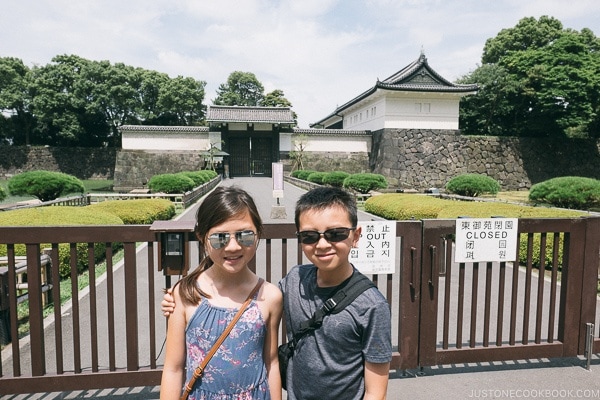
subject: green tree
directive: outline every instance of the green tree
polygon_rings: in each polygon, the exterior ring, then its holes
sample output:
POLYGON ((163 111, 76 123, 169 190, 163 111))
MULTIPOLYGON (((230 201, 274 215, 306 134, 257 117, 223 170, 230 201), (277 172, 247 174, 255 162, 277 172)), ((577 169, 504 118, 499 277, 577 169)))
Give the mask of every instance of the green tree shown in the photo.
POLYGON ((0 117, 4 122, 0 128, 0 140, 3 138, 10 143, 17 144, 24 144, 28 145, 32 142, 30 139, 35 122, 32 112, 31 73, 30 69, 19 59, 11 57, 0 58, 0 117))
POLYGON ((487 39, 482 58, 482 66, 460 80, 464 83, 478 82, 481 86, 477 95, 464 99, 461 105, 461 126, 466 134, 483 134, 546 137, 568 136, 573 137, 598 137, 600 121, 600 42, 588 28, 580 32, 570 29, 564 29, 559 21, 551 17, 544 16, 539 18, 523 18, 514 28, 504 29, 494 38, 487 39))
POLYGON ((177 125, 195 125, 203 122, 205 114, 205 108, 202 103, 204 99, 206 82, 202 81, 197 81, 190 77, 179 76, 163 82, 160 88, 158 102, 158 107, 163 117, 168 116, 172 116, 174 121, 177 125))
POLYGON ((33 69, 33 83, 35 94, 33 98, 34 110, 42 133, 41 140, 43 144, 58 145, 78 145, 85 133, 79 117, 85 114, 85 101, 77 101, 75 94, 76 86, 81 72, 89 62, 79 56, 56 56, 49 65, 33 69))
POLYGON ((226 83, 220 85, 217 91, 217 97, 212 101, 216 105, 224 105, 253 106, 257 106, 261 105, 264 95, 264 87, 254 74, 249 72, 234 71, 229 76, 226 83))
MULTIPOLYGON (((287 107, 292 108, 292 104, 285 96, 283 91, 279 89, 276 89, 271 92, 267 93, 264 97, 261 103, 261 106, 268 107, 287 107)), ((294 122, 297 125, 297 114, 293 111, 292 111, 294 122)))
POLYGON ((64 173, 47 171, 31 171, 16 175, 8 181, 8 189, 11 195, 17 196, 22 195, 29 195, 35 197, 44 202, 53 200, 62 196, 72 193, 83 193, 85 189, 83 183, 75 177, 64 173))

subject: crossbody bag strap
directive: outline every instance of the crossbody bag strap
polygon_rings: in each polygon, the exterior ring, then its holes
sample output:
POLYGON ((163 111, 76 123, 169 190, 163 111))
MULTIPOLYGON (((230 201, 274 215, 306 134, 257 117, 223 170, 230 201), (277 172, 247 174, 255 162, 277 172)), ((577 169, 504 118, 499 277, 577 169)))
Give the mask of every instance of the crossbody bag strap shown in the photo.
POLYGON ((179 400, 183 400, 187 399, 197 379, 202 376, 203 373, 206 366, 210 360, 218 350, 218 349, 229 334, 259 289, 262 285, 264 281, 261 277, 252 291, 237 312, 232 320, 214 344, 201 363, 194 371, 193 375, 189 382, 185 385, 185 389, 179 400))
POLYGON ((375 284, 363 274, 355 272, 345 286, 341 288, 332 296, 315 312, 311 318, 305 321, 300 324, 300 329, 293 337, 291 346, 295 347, 299 340, 305 335, 312 330, 318 329, 322 324, 323 318, 328 314, 335 314, 341 312, 346 306, 350 304, 364 291, 371 287, 375 287, 375 284))

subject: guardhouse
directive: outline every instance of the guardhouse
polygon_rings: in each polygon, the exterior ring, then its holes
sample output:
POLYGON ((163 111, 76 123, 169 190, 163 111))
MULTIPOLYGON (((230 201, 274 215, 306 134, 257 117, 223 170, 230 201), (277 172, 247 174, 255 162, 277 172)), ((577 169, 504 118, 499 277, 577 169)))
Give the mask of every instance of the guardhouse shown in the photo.
POLYGON ((445 79, 430 67, 423 52, 418 59, 382 81, 377 79, 375 85, 344 104, 338 107, 331 113, 317 122, 310 124, 311 128, 362 130, 374 132, 384 129, 421 129, 458 130, 459 105, 460 99, 464 96, 477 93, 477 84, 463 85, 455 84, 445 79))

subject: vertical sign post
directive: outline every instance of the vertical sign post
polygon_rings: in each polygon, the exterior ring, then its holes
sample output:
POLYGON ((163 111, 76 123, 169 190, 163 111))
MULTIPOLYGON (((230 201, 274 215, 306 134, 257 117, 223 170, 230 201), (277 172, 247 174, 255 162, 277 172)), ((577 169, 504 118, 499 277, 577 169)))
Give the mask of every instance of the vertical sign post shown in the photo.
POLYGON ((287 217, 286 214, 285 207, 280 205, 280 199, 284 197, 283 163, 272 163, 273 194, 273 196, 277 201, 277 205, 272 206, 271 214, 271 218, 276 219, 284 219, 287 217))

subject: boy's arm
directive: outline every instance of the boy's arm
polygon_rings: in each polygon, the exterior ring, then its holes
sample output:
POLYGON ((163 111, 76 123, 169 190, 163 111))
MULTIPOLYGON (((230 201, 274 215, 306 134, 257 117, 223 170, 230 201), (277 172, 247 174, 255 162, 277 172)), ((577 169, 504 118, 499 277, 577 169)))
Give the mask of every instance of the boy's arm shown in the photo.
POLYGON ((386 399, 389 374, 390 363, 375 363, 365 362, 365 391, 364 400, 381 400, 386 399))
POLYGON ((176 305, 172 292, 173 288, 167 288, 169 289, 164 289, 165 293, 161 302, 161 312, 162 310, 164 317, 168 317, 174 312, 175 308, 175 303, 176 305))

